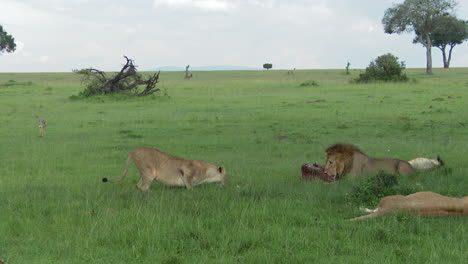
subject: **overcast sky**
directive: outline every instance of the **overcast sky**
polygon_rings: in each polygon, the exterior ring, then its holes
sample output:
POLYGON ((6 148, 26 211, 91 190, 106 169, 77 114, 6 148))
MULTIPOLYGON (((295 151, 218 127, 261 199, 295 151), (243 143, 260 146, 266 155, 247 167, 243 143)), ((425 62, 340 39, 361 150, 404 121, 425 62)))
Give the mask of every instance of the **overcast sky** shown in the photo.
MULTIPOLYGON (((164 66, 182 66, 235 65, 261 68, 263 63, 272 62, 274 69, 311 69, 344 68, 349 60, 352 68, 364 68, 376 57, 389 52, 404 60, 408 67, 425 67, 425 49, 420 45, 412 45, 413 33, 388 35, 383 32, 381 20, 386 9, 404 0, 0 0, 0 24, 16 39, 17 52, 0 54, 0 72, 68 72, 74 69, 92 67, 104 70, 119 70, 124 61, 123 54, 133 59, 142 71, 164 66)), ((468 67, 468 42, 455 47, 451 67, 468 67)), ((468 2, 459 0, 456 16, 468 21, 468 2)), ((433 67, 443 67, 439 49, 433 48, 433 67)))

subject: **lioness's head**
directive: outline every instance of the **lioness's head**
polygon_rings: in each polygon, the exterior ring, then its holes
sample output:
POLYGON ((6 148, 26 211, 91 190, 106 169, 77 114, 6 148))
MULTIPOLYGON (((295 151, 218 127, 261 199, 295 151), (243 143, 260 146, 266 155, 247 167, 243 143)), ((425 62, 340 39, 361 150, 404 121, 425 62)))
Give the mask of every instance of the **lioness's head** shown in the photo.
POLYGON ((222 185, 220 186, 225 186, 227 183, 226 171, 224 167, 220 166, 210 166, 207 171, 206 173, 207 179, 210 182, 218 182, 222 185))

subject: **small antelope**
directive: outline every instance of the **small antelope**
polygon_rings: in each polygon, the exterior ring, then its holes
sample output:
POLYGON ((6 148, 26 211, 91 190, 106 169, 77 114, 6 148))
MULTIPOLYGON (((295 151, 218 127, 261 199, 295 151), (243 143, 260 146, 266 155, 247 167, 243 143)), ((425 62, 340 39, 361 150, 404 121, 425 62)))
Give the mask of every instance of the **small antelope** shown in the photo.
POLYGON ((36 116, 36 117, 38 121, 39 132, 39 136, 41 137, 45 136, 46 132, 45 130, 47 125, 46 126, 46 121, 41 118, 40 116, 36 116))

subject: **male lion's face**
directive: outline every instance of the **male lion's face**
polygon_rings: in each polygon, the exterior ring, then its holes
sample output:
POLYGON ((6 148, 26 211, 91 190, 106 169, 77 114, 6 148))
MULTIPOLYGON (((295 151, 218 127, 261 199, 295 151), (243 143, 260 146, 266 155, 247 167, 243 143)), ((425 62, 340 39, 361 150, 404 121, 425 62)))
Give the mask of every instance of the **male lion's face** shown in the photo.
POLYGON ((330 154, 332 155, 328 155, 327 158, 325 168, 325 173, 333 177, 335 177, 339 176, 343 173, 344 169, 344 164, 338 156, 336 155, 330 154))

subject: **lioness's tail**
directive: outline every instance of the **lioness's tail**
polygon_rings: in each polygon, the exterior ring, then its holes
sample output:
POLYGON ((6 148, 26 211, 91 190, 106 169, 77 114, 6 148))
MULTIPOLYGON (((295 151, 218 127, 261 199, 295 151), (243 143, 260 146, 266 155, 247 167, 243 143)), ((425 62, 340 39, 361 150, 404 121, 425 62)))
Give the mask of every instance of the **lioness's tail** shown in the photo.
POLYGON ((112 180, 110 180, 105 177, 101 180, 104 182, 118 182, 122 180, 126 175, 128 171, 129 167, 133 157, 131 152, 128 157, 126 162, 126 166, 122 175, 120 178, 112 180))

